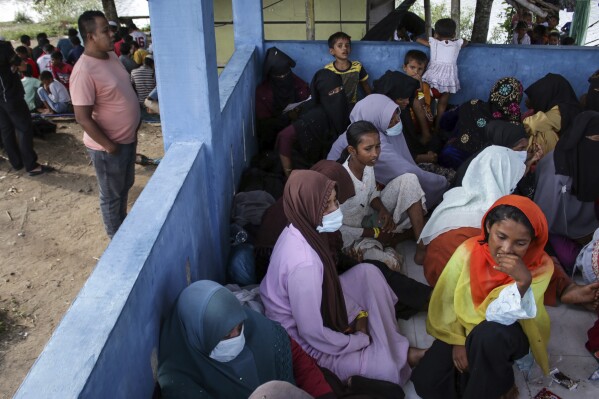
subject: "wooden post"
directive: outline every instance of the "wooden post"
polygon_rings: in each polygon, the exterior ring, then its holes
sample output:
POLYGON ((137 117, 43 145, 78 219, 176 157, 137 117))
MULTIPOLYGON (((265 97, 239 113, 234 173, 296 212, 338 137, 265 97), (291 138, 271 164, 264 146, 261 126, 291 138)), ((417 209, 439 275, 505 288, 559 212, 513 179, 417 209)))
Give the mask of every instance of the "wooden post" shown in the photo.
POLYGON ((431 11, 431 5, 430 0, 424 0, 425 23, 425 31, 427 35, 427 37, 431 37, 432 35, 432 23, 431 18, 432 20, 431 11))
POLYGON ((461 14, 460 5, 460 0, 451 0, 451 18, 455 21, 456 25, 456 38, 460 38, 460 18, 461 14))
POLYGON ((306 40, 315 40, 315 19, 314 4, 314 0, 305 0, 306 12, 306 40))

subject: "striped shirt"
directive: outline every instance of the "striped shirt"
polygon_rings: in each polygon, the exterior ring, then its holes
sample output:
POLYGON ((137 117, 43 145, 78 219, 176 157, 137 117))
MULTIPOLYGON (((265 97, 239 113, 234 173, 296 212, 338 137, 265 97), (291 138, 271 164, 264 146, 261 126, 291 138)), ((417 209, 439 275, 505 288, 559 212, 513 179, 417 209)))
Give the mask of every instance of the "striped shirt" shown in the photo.
POLYGON ((143 65, 131 71, 131 81, 137 93, 139 103, 143 103, 146 98, 156 85, 154 69, 145 65, 143 65))

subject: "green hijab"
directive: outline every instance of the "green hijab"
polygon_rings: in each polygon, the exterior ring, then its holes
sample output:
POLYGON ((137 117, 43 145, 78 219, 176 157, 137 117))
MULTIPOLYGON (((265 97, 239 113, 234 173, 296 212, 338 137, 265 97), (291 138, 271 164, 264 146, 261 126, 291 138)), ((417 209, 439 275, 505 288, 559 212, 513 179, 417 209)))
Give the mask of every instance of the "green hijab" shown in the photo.
POLYGON ((159 354, 158 381, 161 387, 163 398, 246 398, 260 385, 268 381, 279 380, 294 383, 290 341, 288 335, 282 327, 251 309, 242 306, 231 292, 216 282, 204 280, 192 284, 182 291, 170 315, 165 322, 161 332, 159 354), (229 362, 220 362, 208 357, 216 345, 237 325, 243 321, 246 346, 237 357, 229 362))

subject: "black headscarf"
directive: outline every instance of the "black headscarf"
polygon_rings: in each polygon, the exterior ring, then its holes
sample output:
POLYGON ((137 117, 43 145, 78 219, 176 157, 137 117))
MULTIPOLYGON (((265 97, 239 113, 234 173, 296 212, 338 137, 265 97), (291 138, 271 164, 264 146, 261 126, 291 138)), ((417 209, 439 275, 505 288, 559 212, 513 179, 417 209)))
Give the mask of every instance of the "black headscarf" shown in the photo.
POLYGON ((555 106, 558 105, 561 117, 561 131, 566 130, 573 121, 575 116, 582 110, 577 97, 571 85, 563 76, 558 74, 548 73, 546 76, 538 80, 527 88, 525 92, 529 99, 530 104, 535 112, 546 112, 555 106))
POLYGON ((324 110, 328 119, 330 127, 335 132, 337 136, 345 131, 350 122, 349 119, 349 108, 346 96, 343 90, 343 83, 341 77, 334 72, 326 69, 320 69, 314 76, 310 85, 311 95, 314 100, 315 104, 319 104, 324 110), (341 91, 331 94, 331 90, 341 88, 341 91))
POLYGON ((296 63, 286 54, 275 47, 268 49, 266 54, 263 68, 264 72, 264 77, 269 83, 273 93, 273 107, 277 113, 283 110, 288 104, 296 102, 293 74, 291 72, 291 68, 295 67, 296 63))
POLYGON ((522 124, 509 122, 500 120, 495 120, 487 123, 485 127, 485 132, 488 145, 496 145, 511 148, 519 141, 527 138, 526 132, 522 124))
POLYGON ((586 98, 586 109, 588 110, 599 111, 599 69, 588 79, 589 83, 589 87, 586 98))
POLYGON ((562 133, 560 140, 557 143, 554 152, 554 158, 556 174, 569 176, 573 179, 572 192, 581 202, 591 202, 599 199, 599 167, 597 167, 597 161, 599 158, 599 142, 585 138, 594 135, 599 135, 599 112, 593 111, 586 111, 577 115, 570 127, 562 133))

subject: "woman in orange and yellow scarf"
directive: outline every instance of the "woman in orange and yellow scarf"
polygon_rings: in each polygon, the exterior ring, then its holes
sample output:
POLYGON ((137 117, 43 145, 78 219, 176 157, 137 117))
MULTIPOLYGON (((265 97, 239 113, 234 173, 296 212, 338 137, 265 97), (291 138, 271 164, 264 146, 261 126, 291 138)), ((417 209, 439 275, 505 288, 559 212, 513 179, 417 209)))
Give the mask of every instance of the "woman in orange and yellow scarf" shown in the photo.
POLYGON ((436 398, 493 398, 517 397, 512 366, 514 361, 527 355, 530 351, 544 372, 548 373, 547 345, 550 333, 550 320, 543 304, 543 297, 554 269, 552 260, 544 251, 548 236, 547 220, 539 207, 526 197, 508 195, 497 200, 482 219, 482 235, 466 240, 455 252, 440 277, 431 297, 426 330, 436 339, 412 374, 416 391, 423 399, 436 398))

